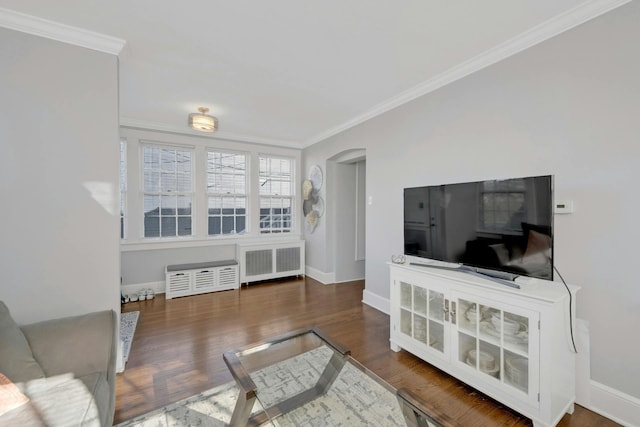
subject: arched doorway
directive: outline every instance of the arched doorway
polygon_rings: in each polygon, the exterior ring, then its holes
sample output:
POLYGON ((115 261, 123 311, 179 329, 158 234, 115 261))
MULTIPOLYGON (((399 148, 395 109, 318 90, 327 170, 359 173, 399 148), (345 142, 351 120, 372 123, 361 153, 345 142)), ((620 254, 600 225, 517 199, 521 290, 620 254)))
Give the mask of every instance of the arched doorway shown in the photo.
POLYGON ((364 149, 345 150, 327 160, 327 177, 331 185, 333 203, 328 204, 333 207, 330 213, 333 226, 328 232, 329 245, 328 262, 333 264, 333 269, 336 283, 360 279, 364 279, 366 254, 365 250, 366 192, 366 153, 364 149))

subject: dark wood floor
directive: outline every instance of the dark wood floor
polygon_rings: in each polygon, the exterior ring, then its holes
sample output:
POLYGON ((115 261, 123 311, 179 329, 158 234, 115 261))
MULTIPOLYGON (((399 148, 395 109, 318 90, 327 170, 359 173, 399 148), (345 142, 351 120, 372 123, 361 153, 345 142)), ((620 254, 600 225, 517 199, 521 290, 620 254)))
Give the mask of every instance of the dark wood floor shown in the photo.
MULTIPOLYGON (((501 405, 407 352, 395 353, 389 349, 389 316, 361 303, 364 281, 331 285, 322 285, 310 278, 255 284, 242 289, 167 300, 161 294, 152 300, 125 304, 122 311, 141 311, 125 372, 117 377, 115 423, 120 422, 233 380, 221 356, 224 351, 254 343, 305 326, 316 325, 328 335, 351 350, 352 356, 396 388, 406 387, 431 405, 434 410, 448 415, 464 426, 531 426, 531 421, 501 405)), ((572 427, 613 426, 617 424, 577 405, 574 414, 565 416, 559 425, 572 427)))

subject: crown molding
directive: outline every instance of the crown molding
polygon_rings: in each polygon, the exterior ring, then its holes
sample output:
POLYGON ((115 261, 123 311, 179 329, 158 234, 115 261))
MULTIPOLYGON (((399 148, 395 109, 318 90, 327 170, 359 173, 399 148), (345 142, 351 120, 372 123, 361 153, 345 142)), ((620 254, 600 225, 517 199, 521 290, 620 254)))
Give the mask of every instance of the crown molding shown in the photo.
POLYGON ((226 140, 287 148, 302 149, 301 144, 297 142, 274 139, 235 133, 221 130, 208 134, 190 129, 186 124, 182 127, 175 126, 162 123, 143 121, 124 117, 120 117, 120 126, 125 127, 146 130, 150 130, 171 133, 194 136, 216 140, 226 140))
POLYGON ((0 8, 0 27, 4 27, 10 29, 70 44, 118 56, 126 44, 125 40, 56 22, 4 8, 0 8))
POLYGON ((632 0, 589 0, 582 4, 526 31, 517 36, 498 45, 466 61, 459 64, 432 78, 377 105, 358 116, 344 123, 329 129, 303 142, 302 147, 306 148, 402 105, 489 66, 529 48, 623 5, 632 0))

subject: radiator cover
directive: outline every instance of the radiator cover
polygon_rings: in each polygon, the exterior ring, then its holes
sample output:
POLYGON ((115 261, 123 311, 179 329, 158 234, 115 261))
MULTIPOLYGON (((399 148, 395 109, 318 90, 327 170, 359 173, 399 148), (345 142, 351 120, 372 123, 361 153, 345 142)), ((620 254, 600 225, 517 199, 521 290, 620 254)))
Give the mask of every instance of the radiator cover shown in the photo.
POLYGON ((237 254, 237 259, 240 264, 240 283, 248 283, 254 281, 266 280, 290 276, 305 275, 305 248, 304 241, 293 241, 290 242, 251 244, 238 245, 237 254))

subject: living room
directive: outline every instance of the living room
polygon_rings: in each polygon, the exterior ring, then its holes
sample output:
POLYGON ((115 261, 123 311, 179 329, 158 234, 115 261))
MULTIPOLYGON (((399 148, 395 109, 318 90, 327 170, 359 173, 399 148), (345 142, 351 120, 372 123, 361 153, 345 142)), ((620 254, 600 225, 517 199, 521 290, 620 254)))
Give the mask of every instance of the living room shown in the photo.
MULTIPOLYGON (((640 201, 636 190, 640 102, 640 59, 635 48, 640 43, 640 8, 637 2, 630 2, 496 63, 488 62, 471 74, 458 69, 457 79, 442 87, 433 82, 429 91, 406 97, 406 103, 381 107, 382 114, 302 148, 278 148, 279 152, 296 152, 300 162, 299 183, 315 164, 327 171, 338 154, 355 150, 366 152, 366 259, 364 303, 388 314, 390 297, 388 261, 403 250, 402 188, 546 174, 554 175, 554 199, 574 201, 575 213, 555 216, 554 263, 569 283, 581 286, 575 309, 582 329, 575 330, 590 351, 577 357, 587 365, 588 380, 577 385, 578 403, 628 426, 639 424, 640 392, 640 345, 632 338, 640 318, 640 293, 633 282, 636 232, 635 217, 640 201)), ((118 207, 118 151, 116 142, 123 136, 118 109, 118 56, 31 35, 4 25, 0 30, 4 75, 1 86, 3 156, 0 165, 3 198, 8 201, 4 216, 8 224, 2 242, 2 268, 6 273, 1 295, 19 324, 107 309, 120 310, 121 256, 118 207)), ((332 275, 335 262, 331 250, 335 236, 325 215, 313 233, 305 233, 307 270, 321 280, 332 275)), ((2 2, 2 6, 21 10, 17 2, 2 2)), ((331 204, 327 187, 319 193, 331 204)), ((146 129, 152 133, 166 137, 167 132, 146 129)))

